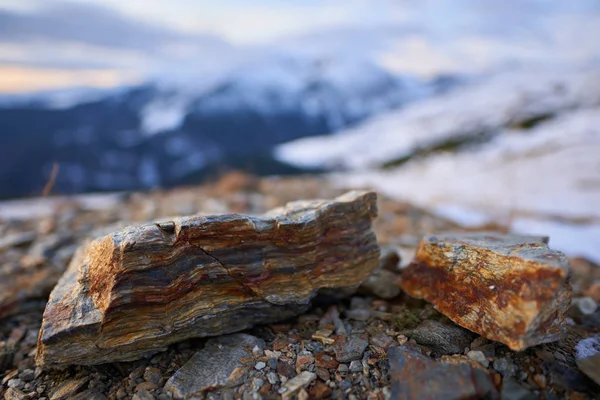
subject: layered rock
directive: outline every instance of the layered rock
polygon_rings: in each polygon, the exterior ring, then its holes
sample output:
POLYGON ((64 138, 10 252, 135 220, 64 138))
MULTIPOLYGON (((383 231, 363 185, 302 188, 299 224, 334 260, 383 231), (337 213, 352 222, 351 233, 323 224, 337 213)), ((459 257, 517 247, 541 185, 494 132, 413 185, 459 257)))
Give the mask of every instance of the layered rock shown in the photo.
POLYGON ((166 348, 169 344, 193 337, 213 336, 243 330, 256 324, 285 319, 304 311, 320 289, 340 289, 356 286, 378 266, 379 248, 370 224, 377 213, 376 194, 372 192, 350 192, 331 201, 320 200, 294 202, 259 217, 239 215, 194 216, 129 228, 107 235, 78 250, 69 267, 50 296, 39 337, 37 356, 37 364, 46 367, 131 360, 166 348))
POLYGON ((411 296, 425 299, 435 305, 438 310, 460 325, 487 338, 504 343, 516 351, 539 344, 559 340, 565 333, 565 316, 569 308, 571 296, 567 258, 562 253, 548 249, 547 238, 489 233, 477 233, 464 235, 428 236, 421 241, 414 260, 403 273, 401 286, 411 296))

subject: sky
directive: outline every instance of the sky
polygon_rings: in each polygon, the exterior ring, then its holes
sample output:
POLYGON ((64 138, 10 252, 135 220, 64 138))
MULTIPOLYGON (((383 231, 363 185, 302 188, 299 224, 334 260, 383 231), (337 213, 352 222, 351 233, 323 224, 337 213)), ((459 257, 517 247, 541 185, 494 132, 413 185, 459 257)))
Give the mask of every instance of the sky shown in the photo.
POLYGON ((460 0, 195 0, 0 0, 0 93, 14 93, 87 86, 103 88, 137 83, 156 76, 171 76, 194 73, 200 75, 274 52, 283 52, 314 57, 334 56, 340 53, 365 58, 397 73, 408 73, 430 77, 445 73, 472 73, 514 63, 535 64, 587 63, 600 61, 600 3, 596 0, 509 0, 501 1, 460 0))

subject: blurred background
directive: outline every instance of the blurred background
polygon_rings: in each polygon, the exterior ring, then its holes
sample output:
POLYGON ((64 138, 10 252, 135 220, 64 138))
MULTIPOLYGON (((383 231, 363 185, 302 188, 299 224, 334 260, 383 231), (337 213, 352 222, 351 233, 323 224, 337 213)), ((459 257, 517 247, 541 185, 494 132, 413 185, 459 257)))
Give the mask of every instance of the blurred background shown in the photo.
POLYGON ((53 182, 53 194, 140 190, 198 184, 233 169, 260 175, 325 173, 334 185, 370 187, 395 198, 405 200, 465 225, 504 224, 517 232, 549 234, 556 248, 600 261, 600 3, 596 0, 542 1, 414 0, 228 1, 0 0, 0 199, 13 199, 40 196, 49 180, 53 182))

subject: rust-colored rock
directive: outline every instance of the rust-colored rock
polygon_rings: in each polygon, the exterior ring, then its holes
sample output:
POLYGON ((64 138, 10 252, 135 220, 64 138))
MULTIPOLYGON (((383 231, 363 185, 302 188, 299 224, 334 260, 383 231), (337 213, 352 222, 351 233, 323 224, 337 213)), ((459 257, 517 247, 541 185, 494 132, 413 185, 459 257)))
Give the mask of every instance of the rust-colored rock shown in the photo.
POLYGON ((128 228, 98 239, 78 251, 65 274, 52 293, 45 311, 37 349, 37 364, 46 367, 131 360, 166 348, 169 344, 193 337, 213 336, 243 330, 256 324, 285 319, 304 311, 319 290, 355 287, 378 266, 379 248, 370 224, 377 213, 375 192, 351 192, 330 201, 320 200, 294 202, 259 217, 240 215, 194 216, 128 228))
POLYGON ((516 351, 539 344, 559 340, 565 333, 565 316, 570 304, 571 292, 567 259, 562 253, 548 249, 547 238, 489 233, 475 233, 463 235, 429 236, 421 241, 414 260, 403 273, 401 287, 412 296, 425 299, 435 305, 437 309, 458 324, 487 338, 504 343, 516 351))

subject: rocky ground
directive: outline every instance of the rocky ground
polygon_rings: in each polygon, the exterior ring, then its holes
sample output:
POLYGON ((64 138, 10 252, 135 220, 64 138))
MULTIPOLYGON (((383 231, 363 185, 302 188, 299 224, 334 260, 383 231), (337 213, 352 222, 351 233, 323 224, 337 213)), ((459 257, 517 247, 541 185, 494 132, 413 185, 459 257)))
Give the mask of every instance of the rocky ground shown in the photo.
MULTIPOLYGON (((397 283, 402 267, 410 261, 423 234, 465 230, 451 222, 436 217, 423 210, 381 197, 375 229, 382 248, 381 269, 364 283, 356 294, 342 300, 320 296, 308 312, 293 319, 218 338, 189 340, 172 346, 166 351, 134 362, 112 363, 89 367, 72 366, 63 370, 47 371, 36 368, 34 356, 45 300, 80 242, 128 224, 179 215, 234 212, 260 213, 293 200, 308 198, 331 198, 344 192, 317 178, 259 179, 232 173, 217 182, 199 187, 156 192, 114 195, 102 202, 46 199, 43 206, 13 215, 0 209, 0 396, 6 399, 167 399, 180 396, 233 399, 310 398, 384 399, 401 397, 418 399, 437 394, 438 398, 598 399, 598 356, 600 329, 600 267, 584 259, 570 259, 574 299, 567 321, 566 339, 516 352, 503 345, 486 339, 456 325, 426 302, 402 294, 397 283)), ((503 226, 487 226, 487 230, 504 231, 503 226)))

